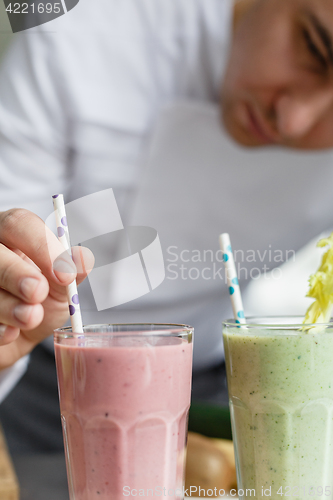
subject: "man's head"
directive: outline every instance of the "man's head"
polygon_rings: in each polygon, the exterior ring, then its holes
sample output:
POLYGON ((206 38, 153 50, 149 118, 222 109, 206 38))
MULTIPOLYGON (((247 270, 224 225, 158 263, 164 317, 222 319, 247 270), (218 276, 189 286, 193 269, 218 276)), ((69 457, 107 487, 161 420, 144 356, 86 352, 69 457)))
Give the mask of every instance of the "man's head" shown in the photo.
POLYGON ((225 126, 235 140, 246 146, 258 146, 272 143, 298 148, 313 149, 333 147, 333 0, 239 0, 245 7, 236 22, 229 61, 222 89, 221 98, 225 126))

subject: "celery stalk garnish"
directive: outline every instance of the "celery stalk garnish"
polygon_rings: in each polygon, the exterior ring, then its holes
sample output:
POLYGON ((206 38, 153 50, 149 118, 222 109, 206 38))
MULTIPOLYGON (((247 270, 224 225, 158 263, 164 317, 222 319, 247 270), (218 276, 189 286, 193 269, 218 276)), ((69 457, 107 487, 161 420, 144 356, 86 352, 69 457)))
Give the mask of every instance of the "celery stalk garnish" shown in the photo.
POLYGON ((333 305, 333 232, 328 238, 324 238, 319 241, 317 245, 319 247, 329 247, 322 257, 321 263, 316 273, 310 276, 309 281, 309 290, 306 296, 316 299, 307 310, 303 324, 326 323, 330 321, 333 305))

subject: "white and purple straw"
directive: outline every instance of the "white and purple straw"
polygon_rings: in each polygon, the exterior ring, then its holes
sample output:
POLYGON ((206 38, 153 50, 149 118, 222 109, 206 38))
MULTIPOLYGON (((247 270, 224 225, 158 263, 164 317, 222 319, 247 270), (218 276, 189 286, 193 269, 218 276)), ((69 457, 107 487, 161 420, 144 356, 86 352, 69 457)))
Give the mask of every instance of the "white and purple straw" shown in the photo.
MULTIPOLYGON (((52 196, 57 228, 57 232, 58 238, 64 248, 72 258, 72 254, 69 234, 66 213, 65 208, 64 199, 62 194, 57 194, 52 196)), ((83 327, 78 294, 76 280, 75 280, 66 287, 72 330, 72 332, 79 333, 83 333, 83 327)))
POLYGON ((224 233, 219 236, 220 249, 223 253, 223 259, 225 267, 230 296, 235 320, 238 323, 242 324, 246 324, 243 306, 240 289, 238 280, 236 270, 229 234, 228 233, 224 233))

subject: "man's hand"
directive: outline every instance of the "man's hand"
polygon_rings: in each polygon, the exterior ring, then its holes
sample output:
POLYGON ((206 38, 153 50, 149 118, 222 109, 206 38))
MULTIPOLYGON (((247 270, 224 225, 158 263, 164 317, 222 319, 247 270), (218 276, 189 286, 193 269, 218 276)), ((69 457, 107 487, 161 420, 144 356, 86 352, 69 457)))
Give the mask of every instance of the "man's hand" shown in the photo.
POLYGON ((21 357, 27 354, 42 340, 53 333, 54 329, 62 326, 67 320, 69 313, 65 287, 76 278, 78 284, 82 282, 94 265, 94 258, 90 250, 80 247, 73 248, 73 259, 75 264, 54 235, 39 217, 29 211, 21 209, 13 209, 5 212, 0 212, 0 370, 12 365, 21 357))

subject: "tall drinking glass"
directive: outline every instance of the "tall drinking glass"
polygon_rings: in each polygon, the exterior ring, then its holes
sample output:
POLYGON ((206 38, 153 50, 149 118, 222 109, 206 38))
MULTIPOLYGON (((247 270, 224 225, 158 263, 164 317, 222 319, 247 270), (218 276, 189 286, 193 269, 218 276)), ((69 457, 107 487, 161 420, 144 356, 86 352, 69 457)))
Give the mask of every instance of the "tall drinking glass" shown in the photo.
POLYGON ((71 328, 55 331, 55 348, 60 402, 70 495, 71 500, 116 500, 139 495, 161 496, 165 490, 171 498, 182 498, 188 413, 190 402, 192 363, 192 328, 184 325, 121 324, 85 326, 83 334, 72 333, 71 328))
POLYGON ((232 426, 236 458, 237 479, 240 499, 245 497, 281 499, 285 497, 296 499, 332 498, 333 486, 333 323, 322 325, 311 325, 306 331, 302 330, 302 318, 290 317, 253 318, 245 325, 237 325, 234 320, 225 322, 223 330, 232 426))

